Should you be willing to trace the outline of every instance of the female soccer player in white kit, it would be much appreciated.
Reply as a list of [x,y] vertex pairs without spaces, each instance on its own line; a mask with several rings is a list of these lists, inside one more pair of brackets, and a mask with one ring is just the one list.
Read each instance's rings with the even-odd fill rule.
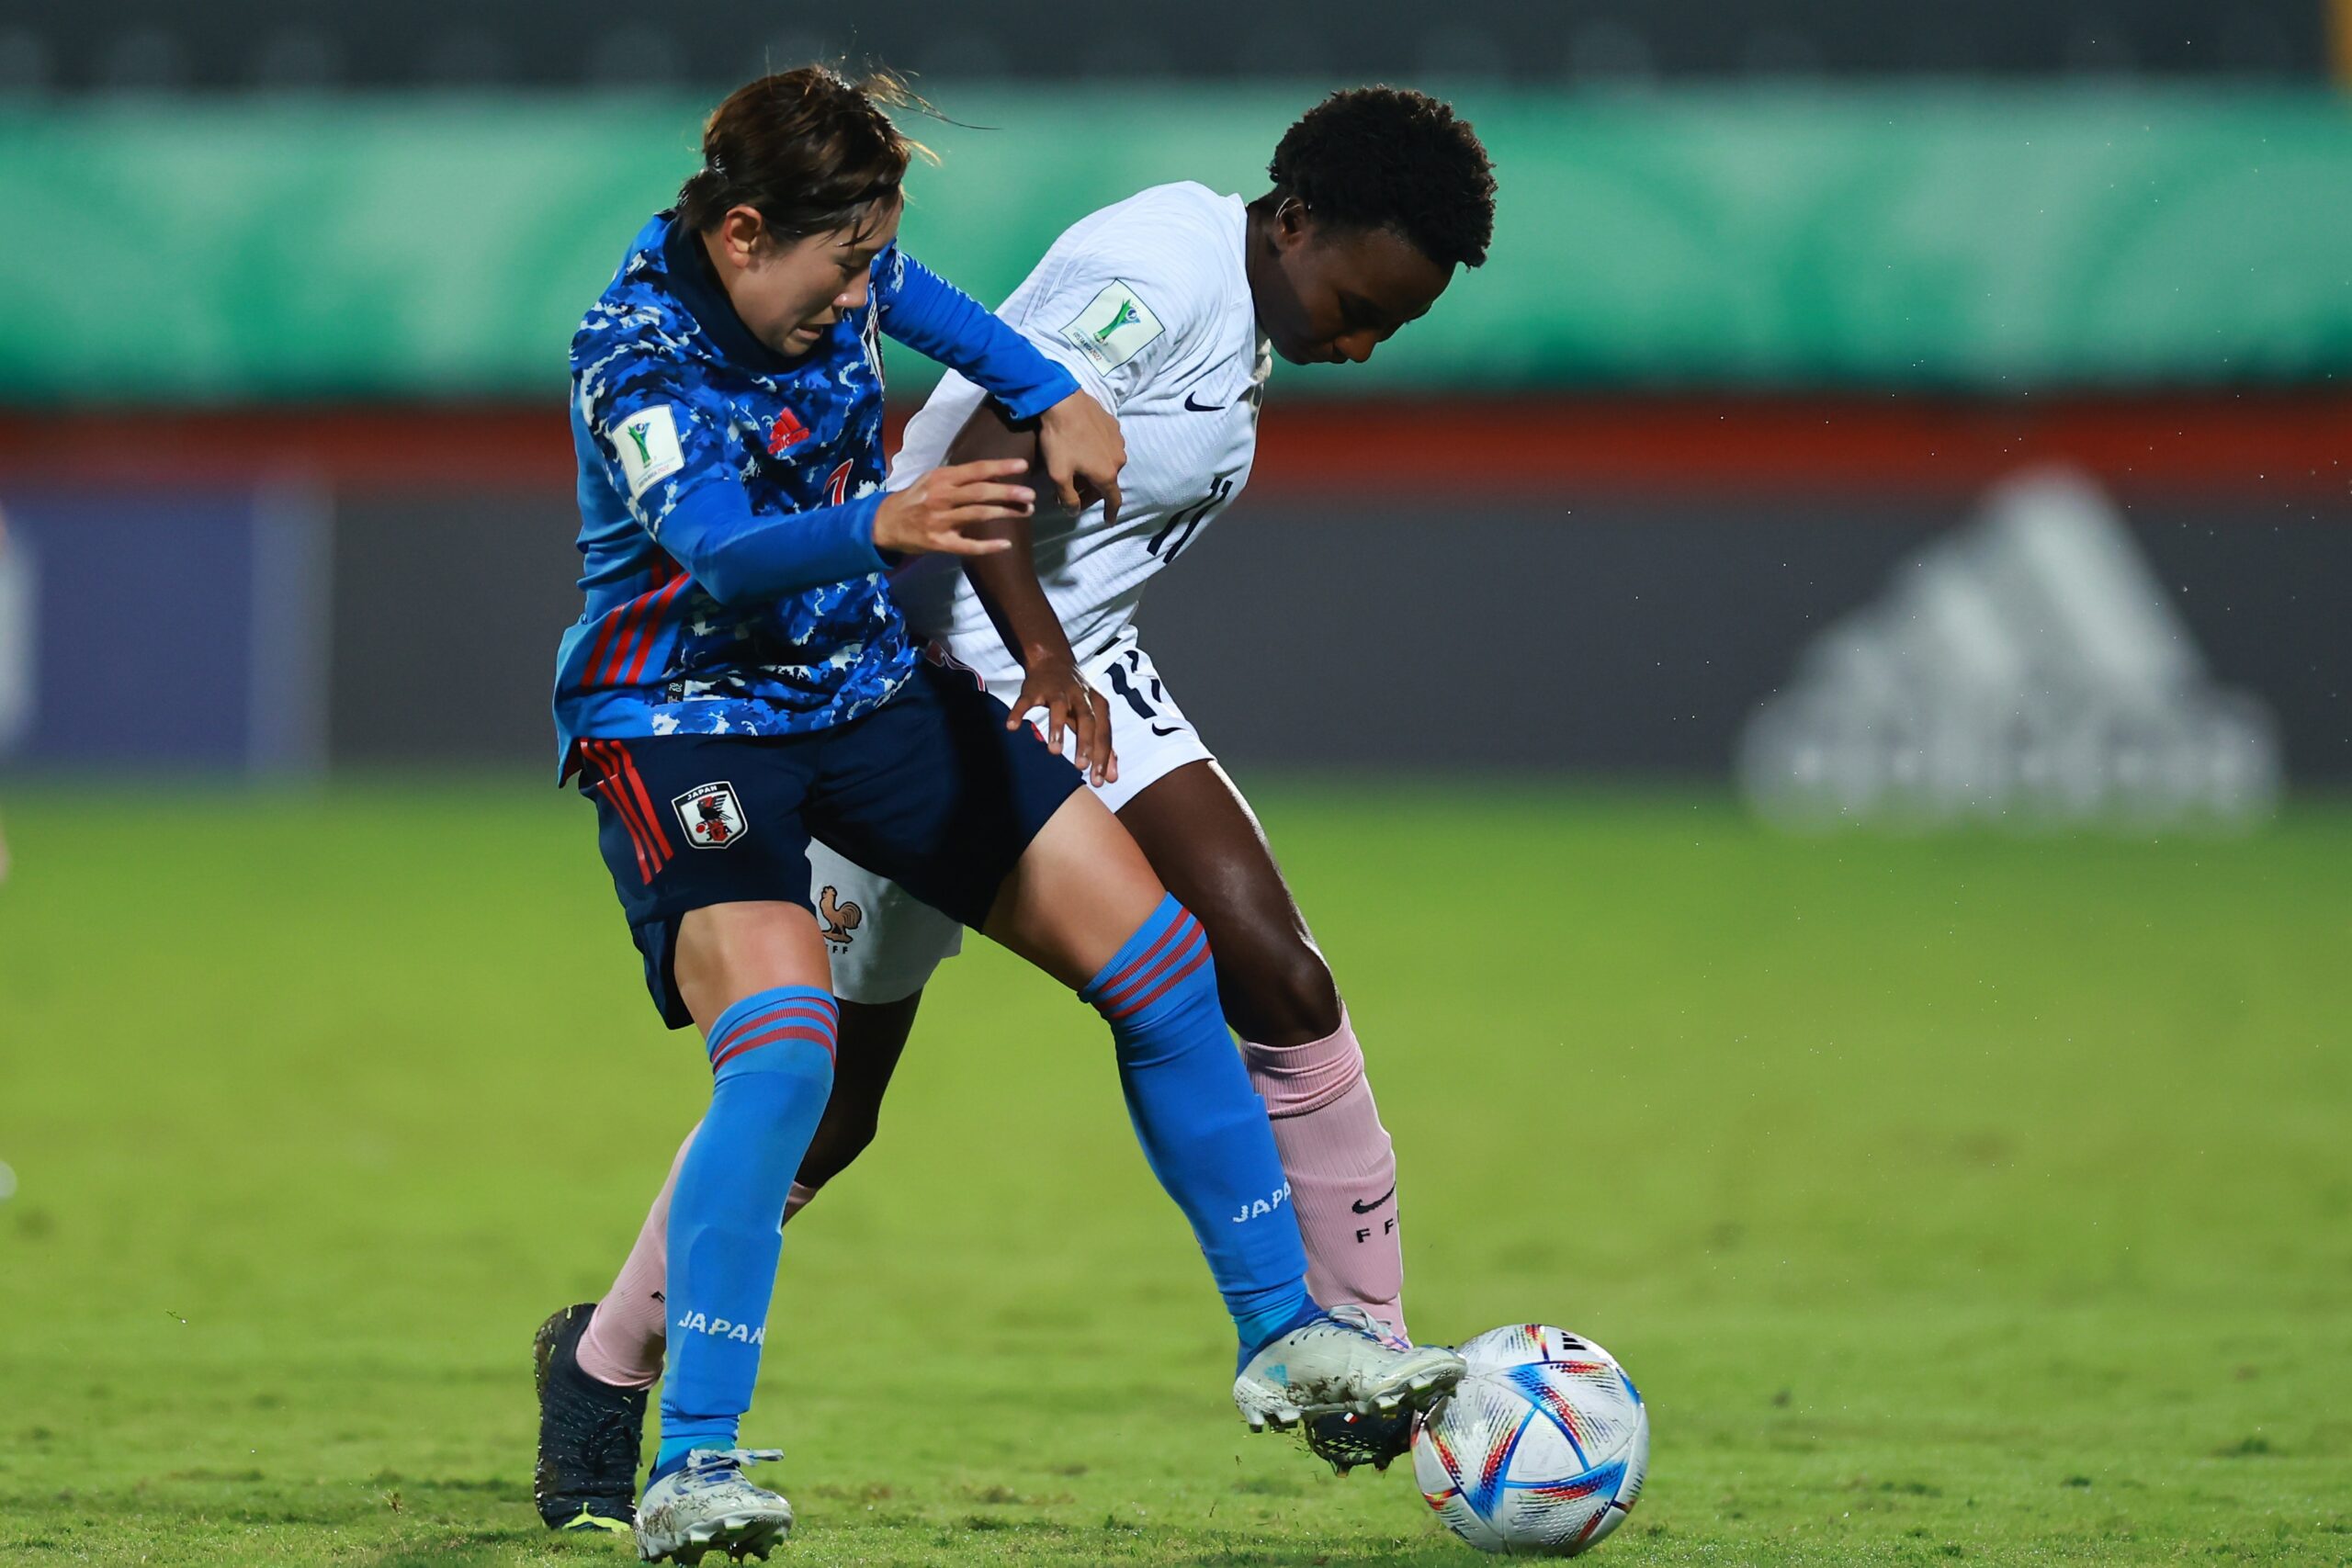
[[[1206,932],[1218,957],[1221,1002],[1270,1114],[1310,1261],[1309,1288],[1320,1302],[1358,1305],[1396,1337],[1404,1335],[1396,1168],[1348,1011],[1248,806],[1176,703],[1138,638],[1134,616],[1148,580],[1182,557],[1247,483],[1272,355],[1298,363],[1363,362],[1394,331],[1428,311],[1460,265],[1480,265],[1491,236],[1494,180],[1483,146],[1445,105],[1412,91],[1372,87],[1336,94],[1289,129],[1269,166],[1273,188],[1252,202],[1185,182],[1153,188],[1084,219],[1063,234],[999,312],[1117,415],[1128,451],[1116,517],[1099,503],[1010,527],[1016,548],[995,556],[918,560],[893,579],[892,591],[935,660],[960,668],[1065,748]],[[795,1210],[863,1149],[931,972],[961,946],[956,922],[820,844],[809,852],[842,1015],[836,1087],[793,1191]],[[665,1187],[616,1284],[582,1328],[572,1307],[542,1330],[575,1348],[579,1369],[617,1394],[650,1384],[662,1365]],[[1037,455],[1035,426],[1016,426],[971,383],[951,373],[910,423],[890,477],[894,488],[947,463]],[[1309,1442],[1337,1465],[1387,1462],[1410,1442],[1408,1420],[1318,1423]]]

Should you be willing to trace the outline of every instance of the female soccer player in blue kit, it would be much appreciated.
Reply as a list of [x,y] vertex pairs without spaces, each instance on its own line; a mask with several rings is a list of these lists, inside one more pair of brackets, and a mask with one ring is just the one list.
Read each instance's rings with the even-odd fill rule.
[[744,1479],[738,1436],[764,1344],[786,1196],[829,1095],[838,1029],[826,950],[811,910],[807,846],[815,835],[1072,987],[1109,1021],[1127,1103],[1149,1164],[1191,1222],[1238,1330],[1237,1403],[1253,1427],[1430,1402],[1461,1375],[1456,1356],[1387,1343],[1356,1314],[1325,1314],[1306,1292],[1306,1262],[1271,1132],[1224,1023],[1205,937],[1078,773],[974,686],[915,658],[882,575],[892,559],[917,553],[984,554],[1005,546],[987,531],[1032,509],[1019,460],[958,464],[885,496],[879,333],[941,360],[985,389],[1014,420],[1036,419],[1046,468],[1071,502],[1084,481],[1115,503],[1117,427],[1060,367],[895,246],[910,146],[868,93],[820,68],[767,76],[732,94],[705,127],[705,165],[640,232],[571,348],[586,611],[562,639],[554,704],[564,769],[596,804],[602,848],[665,1022],[701,1029],[714,1077],[712,1101],[672,1196],[662,1444],[635,1525],[644,1558],[694,1562],[712,1548],[761,1554],[790,1527],[789,1505]]

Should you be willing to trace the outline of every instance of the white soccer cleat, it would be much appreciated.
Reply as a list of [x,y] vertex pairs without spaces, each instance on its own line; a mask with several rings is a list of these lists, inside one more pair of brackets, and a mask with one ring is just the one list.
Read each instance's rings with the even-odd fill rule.
[[1389,1339],[1362,1308],[1343,1305],[1267,1344],[1246,1363],[1234,1385],[1234,1401],[1252,1431],[1288,1429],[1315,1417],[1351,1412],[1362,1416],[1392,1415],[1407,1409],[1425,1411],[1458,1384],[1466,1369],[1463,1358],[1443,1348],[1400,1345]]
[[695,1450],[682,1467],[649,1487],[637,1510],[636,1539],[641,1561],[697,1564],[711,1551],[724,1551],[731,1560],[752,1555],[766,1561],[773,1547],[789,1534],[795,1517],[785,1497],[750,1483],[741,1473],[744,1464],[782,1460],[781,1450]]

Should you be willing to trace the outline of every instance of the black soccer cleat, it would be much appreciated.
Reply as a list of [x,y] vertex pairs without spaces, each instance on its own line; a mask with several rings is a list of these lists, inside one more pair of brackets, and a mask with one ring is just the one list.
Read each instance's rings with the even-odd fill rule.
[[595,1308],[592,1302],[560,1309],[539,1326],[534,1340],[535,1377],[541,1416],[534,1489],[537,1512],[549,1529],[632,1534],[635,1523],[636,1474],[639,1458],[648,1390],[614,1387],[591,1377],[577,1364],[577,1344]]
[[1363,1415],[1345,1412],[1311,1418],[1304,1424],[1305,1444],[1315,1455],[1331,1464],[1336,1474],[1343,1476],[1358,1466],[1368,1464],[1384,1472],[1392,1461],[1410,1451],[1418,1415],[1408,1408],[1394,1413]]

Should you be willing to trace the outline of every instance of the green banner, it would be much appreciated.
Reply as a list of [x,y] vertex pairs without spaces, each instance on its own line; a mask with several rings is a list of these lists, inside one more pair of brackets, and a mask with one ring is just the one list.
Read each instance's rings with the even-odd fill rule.
[[[1489,141],[1502,185],[1494,256],[1363,369],[1295,372],[1318,392],[1442,388],[1887,386],[2018,392],[2051,386],[2315,382],[2352,366],[2352,107],[2323,95],[2185,91],[1786,89],[1565,97],[1476,88],[1452,95]],[[0,260],[0,399],[11,402],[555,395],[570,332],[638,225],[695,165],[702,103],[672,99],[402,97],[81,105],[0,111],[0,207],[14,221]],[[1065,224],[1145,185],[1182,177],[1255,195],[1272,143],[1315,88],[1063,92],[953,89],[940,106],[959,122],[912,125],[942,161],[911,175],[907,246],[986,299],[1001,298]]]

